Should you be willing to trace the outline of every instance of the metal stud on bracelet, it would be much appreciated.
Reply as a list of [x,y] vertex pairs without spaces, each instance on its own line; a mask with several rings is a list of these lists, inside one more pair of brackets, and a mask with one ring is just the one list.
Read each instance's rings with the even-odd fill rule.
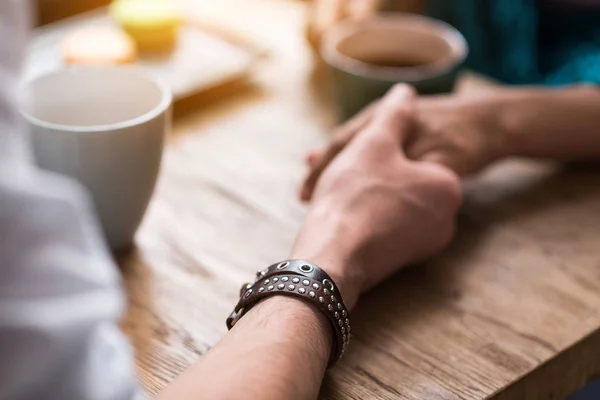
[[345,351],[351,335],[351,326],[348,311],[344,304],[339,291],[328,274],[317,266],[303,260],[285,260],[257,272],[257,278],[255,284],[244,284],[240,292],[240,300],[227,321],[227,325],[230,330],[259,300],[272,295],[283,295],[295,297],[313,304],[327,317],[331,324],[334,337],[329,365],[330,367],[334,365]]

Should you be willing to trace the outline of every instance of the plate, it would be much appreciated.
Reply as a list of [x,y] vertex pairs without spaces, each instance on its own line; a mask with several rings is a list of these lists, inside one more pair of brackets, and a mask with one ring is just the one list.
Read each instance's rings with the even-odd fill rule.
[[[199,21],[185,21],[181,29],[177,46],[172,52],[161,56],[152,56],[140,55],[137,63],[169,84],[172,89],[175,101],[197,96],[248,77],[256,63],[264,56],[265,52],[222,30],[205,26]],[[65,36],[74,30],[86,27],[118,27],[108,13],[106,7],[40,27],[34,30],[33,37],[29,47],[25,67],[24,79],[29,80],[41,75],[66,67],[61,54],[61,44]]]

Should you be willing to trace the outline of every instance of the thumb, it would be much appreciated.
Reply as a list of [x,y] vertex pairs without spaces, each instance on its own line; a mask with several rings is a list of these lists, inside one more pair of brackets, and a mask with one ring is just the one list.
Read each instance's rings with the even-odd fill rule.
[[454,172],[460,176],[464,176],[470,172],[469,166],[463,158],[454,156],[451,154],[438,151],[431,151],[417,158],[418,161],[432,163],[442,165],[446,167]]
[[370,131],[373,136],[377,136],[381,139],[393,140],[401,148],[407,138],[413,122],[416,94],[414,88],[406,84],[398,84],[393,87],[385,96],[381,101],[373,117]]

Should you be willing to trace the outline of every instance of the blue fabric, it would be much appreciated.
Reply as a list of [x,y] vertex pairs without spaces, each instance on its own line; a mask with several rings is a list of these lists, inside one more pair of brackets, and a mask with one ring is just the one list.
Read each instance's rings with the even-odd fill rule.
[[471,47],[466,66],[507,83],[518,84],[538,84],[559,85],[577,82],[588,82],[600,84],[600,6],[591,8],[543,6],[544,1],[524,0],[429,0],[431,15],[449,22],[462,32]]
[[569,400],[596,400],[600,399],[600,379],[593,382],[583,389],[569,398]]

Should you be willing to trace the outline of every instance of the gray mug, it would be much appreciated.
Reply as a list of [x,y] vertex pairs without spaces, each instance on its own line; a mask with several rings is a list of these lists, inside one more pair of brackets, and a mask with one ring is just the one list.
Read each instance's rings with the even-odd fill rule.
[[37,162],[42,168],[74,178],[86,187],[90,193],[108,244],[114,250],[124,249],[132,244],[134,236],[151,198],[159,170],[165,135],[170,126],[170,108],[172,97],[169,89],[140,69],[133,67],[78,67],[54,72],[27,83],[26,89],[27,97],[22,111],[29,125],[34,153]]
[[324,34],[321,49],[321,56],[329,67],[335,96],[341,119],[347,120],[373,101],[382,97],[395,83],[409,83],[421,94],[431,94],[446,93],[453,90],[459,69],[466,59],[468,52],[468,46],[462,34],[446,23],[420,15],[404,13],[382,13],[360,20],[345,20],[335,25]]

